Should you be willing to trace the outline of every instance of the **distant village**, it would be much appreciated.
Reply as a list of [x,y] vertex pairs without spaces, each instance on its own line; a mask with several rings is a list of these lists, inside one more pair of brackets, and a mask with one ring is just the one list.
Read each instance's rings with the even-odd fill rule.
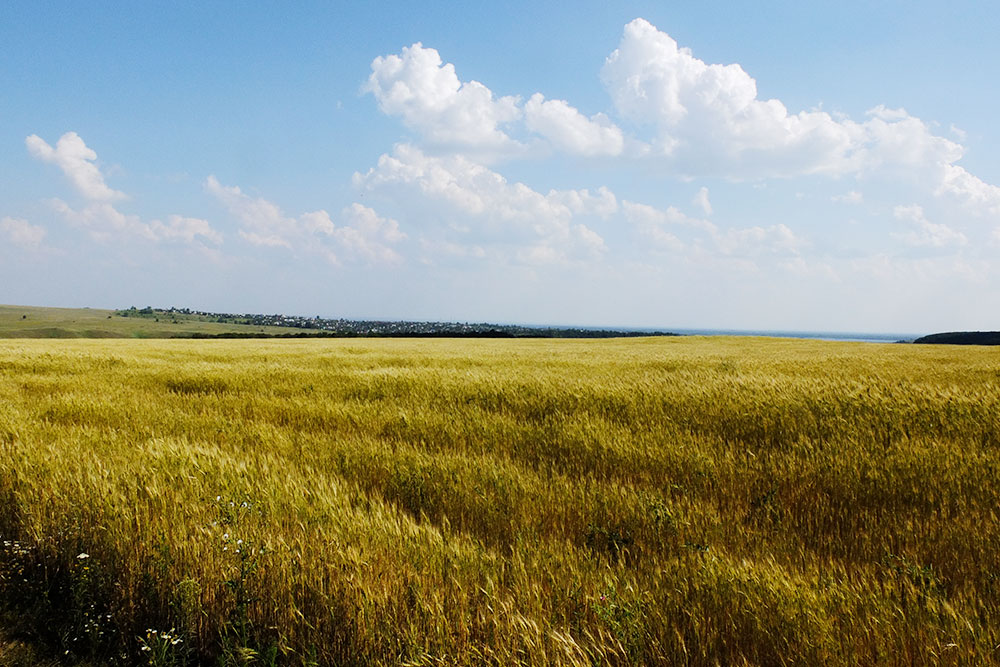
[[[420,337],[535,338],[599,338],[677,335],[661,331],[632,331],[570,327],[543,327],[482,323],[393,321],[332,319],[274,314],[244,314],[218,313],[174,307],[164,309],[148,307],[140,308],[133,307],[114,311],[117,316],[175,320],[191,320],[262,327],[267,326],[303,330],[287,336],[346,337]],[[214,334],[211,337],[264,337],[268,335],[261,332]]]

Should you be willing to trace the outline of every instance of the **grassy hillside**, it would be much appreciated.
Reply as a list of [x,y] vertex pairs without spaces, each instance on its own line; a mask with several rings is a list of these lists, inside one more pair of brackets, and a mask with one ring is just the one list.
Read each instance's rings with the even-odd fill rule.
[[0,598],[54,654],[122,664],[524,665],[909,665],[994,663],[1000,641],[1000,367],[991,349],[691,337],[592,341],[313,340],[309,341],[0,341]]
[[203,335],[263,333],[275,335],[284,335],[309,331],[305,329],[271,326],[253,326],[213,322],[202,316],[177,314],[142,317],[124,317],[116,315],[114,310],[53,308],[0,305],[0,338],[170,338]]

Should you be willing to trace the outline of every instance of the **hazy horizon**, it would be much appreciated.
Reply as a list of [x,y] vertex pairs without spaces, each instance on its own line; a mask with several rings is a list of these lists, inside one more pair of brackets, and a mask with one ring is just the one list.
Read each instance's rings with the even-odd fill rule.
[[783,3],[673,7],[651,2],[562,6],[521,2],[494,13],[440,3],[352,6],[306,3],[288,7],[175,4],[107,7],[9,1],[0,11],[0,38],[7,47],[0,76],[0,302],[59,307],[185,306],[212,311],[322,315],[350,319],[574,324],[564,326],[788,332],[923,332],[1000,329],[993,314],[1000,309],[1000,136],[992,112],[998,105],[1000,10],[989,5],[892,2],[820,6]]
[[[492,319],[478,320],[449,320],[438,318],[428,318],[417,320],[405,320],[398,318],[378,316],[364,319],[377,322],[397,322],[404,321],[430,323],[485,324],[516,327],[603,330],[634,332],[665,333],[683,335],[719,335],[797,337],[848,341],[853,340],[879,342],[889,340],[907,340],[937,332],[814,330],[780,330],[687,327],[664,325],[650,326],[623,324],[596,324],[576,322],[551,322],[505,321]],[[354,320],[360,318],[346,318],[333,314],[274,311],[270,312],[238,311],[224,309],[212,310],[185,305],[131,304],[127,306],[108,307],[104,306],[82,306],[78,307],[46,306],[53,308],[108,310],[126,310],[132,307],[139,308],[151,307],[158,310],[185,309],[195,312],[241,315],[277,315],[309,319],[317,317],[324,320]],[[32,304],[0,304],[0,307],[26,308],[39,307]]]

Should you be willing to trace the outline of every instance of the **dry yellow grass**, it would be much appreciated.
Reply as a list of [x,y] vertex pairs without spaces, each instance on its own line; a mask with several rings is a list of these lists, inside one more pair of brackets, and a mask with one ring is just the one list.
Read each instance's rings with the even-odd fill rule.
[[0,341],[0,590],[7,605],[59,654],[121,664],[524,665],[642,664],[749,665],[989,664],[1000,659],[1000,488],[1000,360],[992,349],[718,338],[595,341],[312,340],[308,341]]

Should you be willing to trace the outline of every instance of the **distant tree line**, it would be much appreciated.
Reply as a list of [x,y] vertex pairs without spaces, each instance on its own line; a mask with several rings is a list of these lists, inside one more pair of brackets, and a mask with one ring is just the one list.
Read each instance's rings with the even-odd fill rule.
[[482,323],[397,321],[331,319],[273,314],[237,314],[200,311],[183,308],[156,309],[149,306],[139,309],[134,306],[114,312],[121,317],[141,317],[178,316],[187,321],[204,321],[253,327],[279,327],[310,330],[305,332],[276,333],[272,331],[259,331],[181,334],[175,337],[202,338],[292,338],[315,337],[399,337],[422,338],[448,337],[469,338],[603,338],[653,336],[672,336],[677,334],[661,331],[625,331],[576,327],[544,327]]

